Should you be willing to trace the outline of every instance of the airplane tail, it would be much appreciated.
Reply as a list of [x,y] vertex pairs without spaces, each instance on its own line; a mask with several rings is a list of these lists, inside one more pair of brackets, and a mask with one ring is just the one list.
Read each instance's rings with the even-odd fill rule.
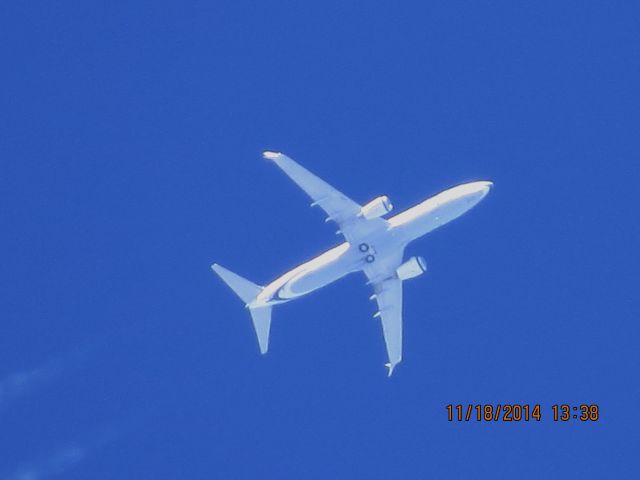
[[261,353],[265,354],[268,350],[272,306],[249,307],[249,305],[263,289],[263,288],[225,268],[217,264],[213,264],[211,268],[240,298],[250,310],[254,328],[257,336]]
[[271,306],[264,306],[266,307],[250,308],[250,311],[254,327],[258,340],[261,354],[267,353],[269,344],[269,338],[271,318],[272,308]]

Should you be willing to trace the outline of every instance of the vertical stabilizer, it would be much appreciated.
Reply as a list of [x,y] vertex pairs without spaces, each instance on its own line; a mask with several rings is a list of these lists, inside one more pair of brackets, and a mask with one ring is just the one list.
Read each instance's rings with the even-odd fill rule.
[[[217,264],[213,264],[211,268],[242,300],[247,307],[264,288]],[[265,354],[268,350],[272,306],[262,306],[249,308],[251,315],[253,324],[257,337],[261,353]]]

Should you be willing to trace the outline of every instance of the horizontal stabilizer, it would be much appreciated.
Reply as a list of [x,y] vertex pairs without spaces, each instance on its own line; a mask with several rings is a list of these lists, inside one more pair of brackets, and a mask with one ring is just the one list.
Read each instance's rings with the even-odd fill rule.
[[257,295],[261,292],[263,288],[225,268],[217,264],[213,264],[211,267],[214,272],[219,275],[226,284],[242,299],[245,304],[248,304],[255,299]]
[[[264,288],[252,282],[217,264],[213,264],[211,267],[214,272],[219,275],[222,279],[243,301],[247,305],[251,303]],[[271,306],[249,308],[251,315],[253,324],[257,337],[261,353],[264,354],[268,351],[269,336],[271,319]]]
[[254,327],[258,340],[261,354],[265,354],[268,350],[271,318],[272,308],[273,307],[267,306],[265,307],[251,308],[250,311]]

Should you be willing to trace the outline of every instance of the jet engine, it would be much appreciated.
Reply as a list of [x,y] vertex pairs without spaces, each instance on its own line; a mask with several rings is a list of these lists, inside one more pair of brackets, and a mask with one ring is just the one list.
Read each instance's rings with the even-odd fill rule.
[[380,217],[388,213],[393,209],[393,205],[387,196],[381,196],[376,198],[361,208],[361,212],[360,213],[364,218],[369,219]]
[[396,269],[396,273],[397,277],[401,280],[405,280],[413,278],[418,276],[424,273],[427,268],[426,263],[423,257],[418,257],[414,256],[407,261],[401,265]]

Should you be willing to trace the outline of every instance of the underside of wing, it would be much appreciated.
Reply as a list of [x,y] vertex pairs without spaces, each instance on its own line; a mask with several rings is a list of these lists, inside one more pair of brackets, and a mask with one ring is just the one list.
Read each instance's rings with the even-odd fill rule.
[[327,221],[332,221],[338,224],[340,231],[350,243],[354,243],[365,236],[377,230],[383,230],[387,228],[387,221],[381,218],[366,219],[361,214],[362,207],[357,203],[282,153],[270,152],[263,152],[264,157],[271,160],[291,178],[312,200],[312,206],[319,206],[328,214]]
[[378,312],[374,315],[381,319],[384,337],[389,361],[386,365],[390,371],[388,373],[390,377],[394,368],[402,359],[402,332],[403,328],[402,315],[402,281],[397,278],[390,278],[374,285],[374,293],[378,306]]
[[374,289],[374,293],[370,298],[376,300],[379,309],[374,316],[381,320],[385,343],[389,360],[386,366],[390,369],[388,373],[390,377],[394,368],[402,359],[402,334],[403,330],[402,307],[402,281],[396,276],[396,270],[402,262],[404,253],[403,248],[388,255],[380,257],[373,263],[367,266],[364,271]]

